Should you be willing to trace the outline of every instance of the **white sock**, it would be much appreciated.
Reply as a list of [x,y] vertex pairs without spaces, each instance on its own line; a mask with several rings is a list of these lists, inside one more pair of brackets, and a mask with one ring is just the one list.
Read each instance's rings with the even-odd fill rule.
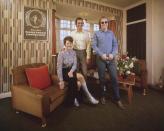
[[89,100],[92,104],[98,104],[98,101],[93,97],[89,91],[85,82],[82,83],[82,88],[84,91]]
[[80,106],[78,101],[76,97],[74,100],[74,104],[77,108],[78,107]]

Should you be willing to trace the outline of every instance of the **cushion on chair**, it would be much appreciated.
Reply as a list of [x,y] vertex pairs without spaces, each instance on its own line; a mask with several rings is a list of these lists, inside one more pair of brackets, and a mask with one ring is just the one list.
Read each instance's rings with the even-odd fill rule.
[[26,68],[25,70],[29,84],[31,87],[40,89],[44,89],[48,88],[51,84],[51,80],[48,72],[48,66],[46,65],[43,66],[35,68]]

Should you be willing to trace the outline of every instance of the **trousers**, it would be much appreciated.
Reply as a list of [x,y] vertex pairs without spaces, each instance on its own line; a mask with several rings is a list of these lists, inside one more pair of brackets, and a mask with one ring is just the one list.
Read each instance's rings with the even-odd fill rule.
[[77,100],[80,100],[80,97],[78,89],[77,80],[76,71],[73,72],[73,77],[69,77],[68,74],[68,72],[72,69],[70,68],[64,68],[62,69],[63,75],[63,80],[67,82],[68,84],[68,90],[66,98],[66,103],[69,104],[73,104],[74,103],[74,99],[77,98]]
[[80,72],[80,70],[86,79],[87,73],[87,69],[86,56],[86,50],[76,50],[75,48],[77,59],[77,71]]
[[109,73],[111,80],[112,88],[114,93],[114,97],[113,97],[116,101],[120,100],[119,87],[117,76],[117,72],[115,60],[114,59],[109,61],[105,61],[103,60],[98,56],[97,55],[96,60],[98,68],[98,72],[100,84],[101,90],[101,97],[105,96],[106,91],[105,88],[105,76],[106,68],[108,73]]

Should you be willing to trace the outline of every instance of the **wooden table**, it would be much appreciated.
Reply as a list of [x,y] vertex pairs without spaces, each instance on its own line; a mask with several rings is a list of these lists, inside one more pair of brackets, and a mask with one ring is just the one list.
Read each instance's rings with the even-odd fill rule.
[[118,76],[118,81],[120,85],[120,89],[122,89],[126,91],[127,91],[128,95],[128,99],[129,105],[132,101],[133,91],[132,87],[135,85],[135,76],[134,75],[130,75],[126,78],[121,77],[123,76]]

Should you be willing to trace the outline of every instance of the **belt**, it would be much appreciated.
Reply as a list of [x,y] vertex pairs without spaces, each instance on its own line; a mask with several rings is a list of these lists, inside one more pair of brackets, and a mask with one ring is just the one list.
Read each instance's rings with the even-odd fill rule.
[[73,67],[71,66],[64,66],[61,68],[66,69],[68,69],[66,68],[70,69]]
[[78,50],[80,49],[73,49],[76,51],[85,51],[87,49]]

